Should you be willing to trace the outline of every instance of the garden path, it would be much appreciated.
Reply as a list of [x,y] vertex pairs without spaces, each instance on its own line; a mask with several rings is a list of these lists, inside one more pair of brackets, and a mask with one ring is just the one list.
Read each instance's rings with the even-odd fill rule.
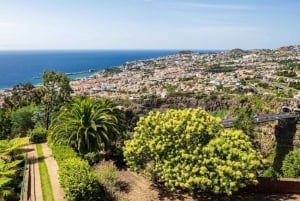
[[28,193],[28,200],[33,201],[41,201],[43,200],[42,193],[40,178],[39,168],[38,163],[38,159],[36,146],[35,144],[31,144],[27,146],[28,154],[28,168],[30,177],[29,178],[29,182],[26,190]]
[[47,166],[50,179],[52,187],[55,200],[56,201],[65,201],[64,194],[62,188],[60,187],[58,173],[58,166],[56,161],[52,155],[52,151],[51,150],[48,146],[47,143],[43,143],[42,146],[46,164]]

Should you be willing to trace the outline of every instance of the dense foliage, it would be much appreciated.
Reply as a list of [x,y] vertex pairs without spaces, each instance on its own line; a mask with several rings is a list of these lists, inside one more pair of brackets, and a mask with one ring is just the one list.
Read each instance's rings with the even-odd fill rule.
[[88,163],[79,158],[71,158],[66,160],[60,164],[59,170],[60,180],[61,185],[64,190],[66,196],[69,201],[80,201],[84,200],[89,201],[93,201],[100,200],[99,188],[97,183],[96,178],[91,169]]
[[76,153],[69,147],[65,146],[53,146],[53,154],[56,159],[58,163],[59,169],[59,180],[68,201],[83,201],[81,200],[90,201],[94,201],[101,200],[101,195],[99,192],[99,186],[95,175],[87,162],[78,157]]
[[246,106],[238,111],[237,114],[237,115],[233,123],[234,128],[240,130],[241,130],[246,134],[253,139],[254,137],[254,126],[255,128],[254,119],[254,109],[250,106]]
[[296,178],[300,177],[300,149],[295,149],[297,150],[292,151],[286,155],[284,160],[283,161],[282,168],[282,172],[284,177],[292,178]]
[[11,122],[10,115],[6,112],[2,110],[0,110],[0,140],[6,139],[10,136],[11,130],[11,124],[12,124]]
[[4,99],[4,108],[9,108],[13,110],[15,110],[19,108],[33,104],[39,104],[41,101],[42,92],[36,88],[29,82],[26,83],[20,83],[14,86],[13,87],[11,96],[6,96]]
[[64,159],[75,158],[79,156],[77,154],[71,147],[67,146],[52,146],[52,152],[54,157],[58,162],[61,161],[66,160]]
[[47,133],[48,131],[46,129],[42,128],[36,128],[32,130],[29,133],[29,138],[30,142],[37,143],[45,142],[47,138]]
[[17,175],[16,174],[19,168],[18,165],[23,161],[21,160],[8,161],[6,160],[0,159],[0,200],[1,198],[2,197],[6,197],[13,194],[13,186],[10,184],[16,179]]
[[237,130],[230,130],[224,131],[220,123],[220,119],[214,118],[204,111],[200,109],[185,109],[183,110],[169,110],[165,113],[155,112],[150,112],[146,118],[140,118],[134,133],[134,139],[125,142],[124,155],[128,165],[132,170],[140,172],[146,170],[157,176],[164,181],[166,186],[170,187],[171,189],[180,188],[189,190],[191,193],[198,189],[209,192],[230,194],[247,185],[257,183],[256,177],[256,173],[261,167],[262,156],[254,150],[248,136],[241,131]]
[[124,115],[111,101],[104,99],[80,98],[75,98],[71,103],[61,108],[61,109],[57,116],[53,121],[51,125],[51,131],[50,138],[53,143],[58,144],[71,146],[78,152],[82,154],[97,151],[109,146],[112,141],[116,141],[122,130]]
[[9,140],[0,140],[0,158],[7,158],[12,159],[16,158],[17,155],[21,152],[20,148],[24,145],[28,143],[28,137],[23,137],[25,138],[16,138]]
[[28,142],[28,138],[16,138],[12,140],[0,140],[0,200],[3,198],[10,200],[10,196],[15,196],[19,193],[16,190],[18,186],[18,182],[20,182],[18,178],[19,176],[20,164],[22,163],[23,159],[22,155],[18,155],[21,153],[19,148]]
[[72,90],[69,84],[70,80],[65,74],[52,71],[48,72],[44,72],[42,77],[43,81],[41,90],[43,94],[42,101],[45,111],[45,125],[47,130],[48,130],[50,123],[50,121],[54,113],[59,110],[60,107],[65,103],[70,100],[71,97],[70,97]]
[[26,106],[21,108],[20,108],[15,111],[11,113],[12,128],[12,132],[16,134],[18,134],[20,133],[24,135],[28,132],[27,131],[34,128],[35,122],[33,121],[33,117],[35,109],[35,107],[33,106]]

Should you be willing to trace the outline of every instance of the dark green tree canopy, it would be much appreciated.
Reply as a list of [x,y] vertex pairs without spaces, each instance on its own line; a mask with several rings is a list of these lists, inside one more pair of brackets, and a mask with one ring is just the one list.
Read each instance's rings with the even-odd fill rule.
[[40,91],[29,82],[25,83],[20,83],[14,86],[11,92],[12,92],[12,95],[10,96],[5,97],[4,102],[4,108],[9,108],[14,110],[19,108],[33,104],[39,104],[41,101],[41,95]]
[[33,120],[34,110],[35,112],[36,107],[34,106],[25,106],[27,107],[23,107],[11,113],[12,129],[13,133],[15,134],[19,134],[19,133],[24,135],[29,130],[34,128],[35,123]]
[[42,77],[43,81],[41,90],[43,94],[42,101],[44,105],[45,111],[45,124],[47,129],[48,129],[50,122],[51,116],[54,112],[58,111],[61,106],[65,103],[71,99],[71,94],[72,90],[69,84],[70,81],[66,74],[60,73],[59,73],[52,71],[48,71],[50,72],[44,72]]
[[3,111],[5,110],[0,109],[0,140],[6,139],[10,137],[11,130],[12,124],[10,117],[10,113],[7,111]]

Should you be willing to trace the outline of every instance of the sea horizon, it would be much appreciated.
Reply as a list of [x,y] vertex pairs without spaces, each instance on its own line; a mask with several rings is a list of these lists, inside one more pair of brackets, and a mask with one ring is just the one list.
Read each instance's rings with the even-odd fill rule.
[[[70,79],[75,79],[87,77],[92,75],[107,68],[123,65],[126,62],[150,59],[175,54],[185,49],[155,50],[142,50],[144,49],[135,50],[131,49],[127,50],[108,50],[102,49],[96,50],[92,49],[80,50],[74,49],[72,50],[0,50],[0,69],[2,76],[0,79],[0,90],[10,89],[18,83],[23,83],[30,82],[34,85],[40,84],[42,79],[35,79],[41,76],[43,72],[53,70],[58,72],[67,73],[81,72],[85,71],[86,73],[73,75],[69,75]],[[206,53],[221,52],[225,50],[192,50],[191,51],[198,53]],[[86,72],[91,69],[95,70],[92,72]]]

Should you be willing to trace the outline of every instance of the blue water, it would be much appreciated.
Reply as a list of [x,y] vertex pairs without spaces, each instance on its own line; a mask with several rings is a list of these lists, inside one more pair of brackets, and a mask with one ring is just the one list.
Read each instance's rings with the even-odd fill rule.
[[[114,50],[99,50],[95,51],[4,51],[0,52],[0,89],[9,88],[19,83],[30,82],[37,85],[42,80],[38,79],[34,79],[34,77],[39,77],[45,71],[54,70],[59,72],[70,73],[84,71],[88,71],[90,68],[99,71],[112,66],[119,66],[123,64],[127,61],[141,60],[159,57],[177,53],[177,50],[124,50],[120,51]],[[87,76],[91,74],[87,73],[85,74],[71,76],[72,79],[80,76]],[[208,50],[201,50],[195,52],[211,52]]]

